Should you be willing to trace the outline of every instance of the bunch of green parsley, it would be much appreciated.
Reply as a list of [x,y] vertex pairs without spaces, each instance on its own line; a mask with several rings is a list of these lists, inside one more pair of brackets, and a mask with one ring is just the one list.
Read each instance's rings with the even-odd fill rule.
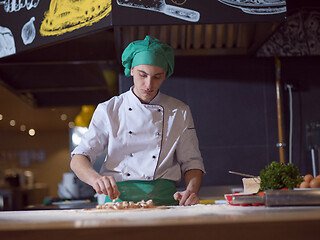
[[286,164],[275,161],[265,167],[265,169],[261,170],[260,173],[260,187],[259,191],[271,190],[275,190],[285,188],[292,189],[294,188],[303,181],[303,179],[298,168],[293,164],[291,163]]

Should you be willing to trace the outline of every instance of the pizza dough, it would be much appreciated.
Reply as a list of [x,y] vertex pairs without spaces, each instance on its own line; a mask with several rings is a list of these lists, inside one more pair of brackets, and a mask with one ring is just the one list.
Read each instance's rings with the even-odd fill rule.
[[127,209],[133,209],[146,208],[150,208],[154,207],[153,202],[152,200],[148,200],[146,203],[144,200],[138,201],[140,202],[135,203],[132,201],[114,202],[117,200],[115,199],[111,202],[107,202],[103,205],[98,205],[97,204],[96,209],[112,209],[116,210]]

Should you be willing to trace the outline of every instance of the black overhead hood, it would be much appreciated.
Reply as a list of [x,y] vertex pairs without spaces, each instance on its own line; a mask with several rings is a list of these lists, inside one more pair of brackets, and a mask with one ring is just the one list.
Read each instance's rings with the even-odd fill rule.
[[286,0],[219,0],[215,1],[199,0],[89,0],[75,1],[71,0],[29,1],[4,0],[0,5],[0,83],[25,100],[36,106],[43,107],[93,105],[105,100],[117,93],[117,81],[116,77],[121,70],[120,55],[128,43],[134,40],[144,38],[146,34],[154,35],[174,47],[177,56],[228,55],[252,55],[271,34],[276,28],[279,23],[284,21],[286,16]]

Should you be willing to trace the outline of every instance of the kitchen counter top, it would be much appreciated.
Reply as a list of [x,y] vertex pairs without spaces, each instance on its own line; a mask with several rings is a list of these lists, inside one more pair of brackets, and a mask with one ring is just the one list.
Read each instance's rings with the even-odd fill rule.
[[276,207],[270,208],[263,206],[231,206],[226,204],[206,205],[201,204],[187,207],[181,206],[171,207],[167,209],[115,210],[48,210],[0,212],[0,236],[4,239],[47,239],[89,239],[97,238],[124,239],[187,239],[222,239],[226,240],[238,238],[253,239],[282,239],[318,239],[320,234],[320,207]]

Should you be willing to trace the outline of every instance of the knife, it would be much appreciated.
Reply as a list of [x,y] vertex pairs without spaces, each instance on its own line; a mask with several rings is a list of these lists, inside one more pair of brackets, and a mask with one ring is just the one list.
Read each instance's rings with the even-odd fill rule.
[[232,200],[232,204],[264,204],[268,207],[285,206],[315,206],[320,205],[320,190],[315,190],[309,189],[311,190],[268,190],[264,192],[264,196],[257,195],[247,196],[233,196]]
[[227,171],[231,174],[233,174],[242,176],[252,178],[257,178],[260,176],[255,176],[250,174],[246,174],[233,171]]
[[192,22],[198,22],[200,18],[200,13],[196,11],[187,9],[180,7],[175,6],[166,4],[164,0],[117,0],[118,5],[126,7],[138,8],[148,10],[160,12],[173,17]]

